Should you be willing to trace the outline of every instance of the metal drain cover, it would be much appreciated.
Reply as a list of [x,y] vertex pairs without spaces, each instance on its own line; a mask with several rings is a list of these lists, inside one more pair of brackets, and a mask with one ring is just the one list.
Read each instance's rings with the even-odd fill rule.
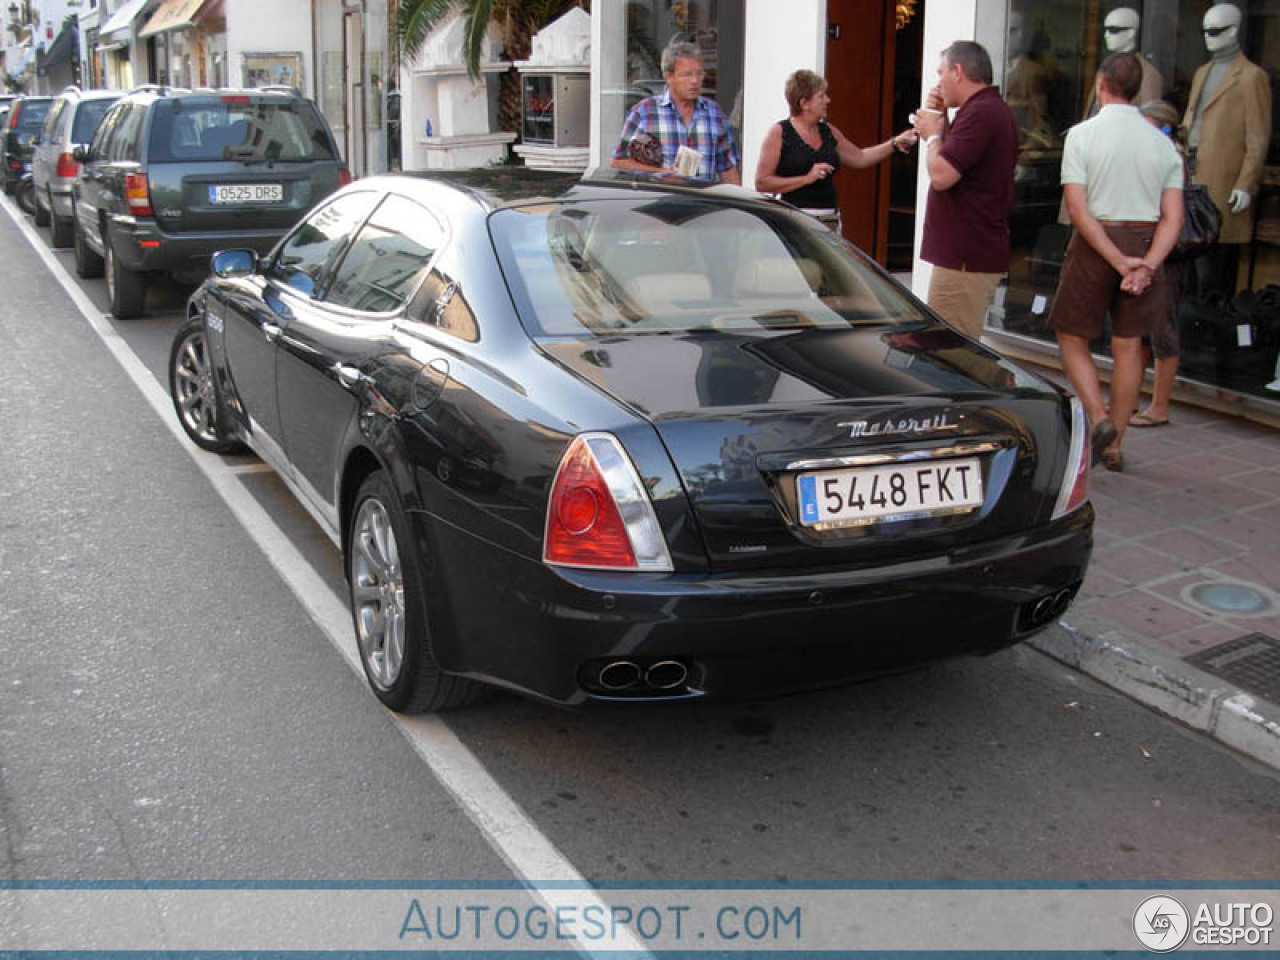
[[1251,633],[1185,657],[1186,661],[1247,691],[1274,703],[1280,703],[1280,641],[1261,633]]

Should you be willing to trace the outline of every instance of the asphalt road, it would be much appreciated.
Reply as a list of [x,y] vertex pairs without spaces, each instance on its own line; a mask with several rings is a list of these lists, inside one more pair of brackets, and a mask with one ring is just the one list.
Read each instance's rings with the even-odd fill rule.
[[[1026,648],[861,685],[762,702],[613,706],[567,712],[508,696],[448,717],[438,728],[402,723],[381,708],[328,638],[343,638],[259,547],[262,531],[245,527],[116,358],[130,350],[159,382],[186,291],[168,284],[152,290],[146,317],[94,330],[23,233],[9,203],[0,214],[0,811],[0,880],[197,879],[509,881],[522,867],[519,850],[543,844],[591,882],[665,882],[1230,880],[1274,879],[1280,856],[1280,782],[1278,777]],[[338,552],[258,461],[244,455],[228,463],[239,494],[267,511],[329,602],[345,603]],[[453,738],[493,781],[486,793],[474,778],[445,783],[429,764],[417,736]],[[523,848],[484,815],[494,803],[511,805]],[[101,315],[106,305],[102,280],[78,282]],[[70,252],[53,256],[71,274]]]

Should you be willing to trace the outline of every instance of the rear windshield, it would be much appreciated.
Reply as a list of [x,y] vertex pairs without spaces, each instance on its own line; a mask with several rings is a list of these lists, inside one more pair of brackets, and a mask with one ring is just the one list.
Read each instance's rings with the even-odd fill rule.
[[110,106],[114,103],[114,99],[103,98],[101,99],[85,100],[80,103],[73,122],[71,143],[86,144],[90,143],[97,129]]
[[17,129],[24,132],[34,132],[40,129],[47,115],[52,104],[51,100],[32,100],[21,102]]
[[917,323],[925,319],[918,307],[853,248],[810,217],[779,206],[735,203],[694,196],[646,197],[503,209],[491,216],[489,228],[525,329],[535,338],[606,337],[620,333],[658,333],[718,330],[745,333],[814,327],[839,328],[855,325]]
[[331,141],[317,111],[309,101],[285,100],[264,101],[238,97],[162,101],[156,104],[152,121],[150,158],[153,162],[214,161],[228,160],[293,162],[335,159]]

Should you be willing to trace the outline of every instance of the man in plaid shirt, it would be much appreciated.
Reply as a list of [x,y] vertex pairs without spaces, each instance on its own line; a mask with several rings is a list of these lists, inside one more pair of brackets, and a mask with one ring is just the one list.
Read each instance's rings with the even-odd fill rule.
[[[703,74],[700,49],[692,43],[674,43],[663,51],[662,68],[668,86],[662,94],[645,99],[631,108],[610,164],[617,169],[647,171],[674,170],[678,150],[684,145],[701,155],[696,178],[740,184],[739,157],[727,120],[715,101],[700,96]],[[630,150],[631,143],[639,133],[646,133],[656,139],[662,150],[662,166],[653,166],[634,159]]]

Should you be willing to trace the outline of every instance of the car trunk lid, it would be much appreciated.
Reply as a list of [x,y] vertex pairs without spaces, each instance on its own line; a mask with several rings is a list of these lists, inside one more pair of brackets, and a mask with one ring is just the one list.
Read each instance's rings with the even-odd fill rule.
[[[677,334],[622,335],[542,344],[560,362],[648,419],[660,435],[680,473],[715,569],[830,563],[875,562],[889,556],[904,560],[1012,533],[1050,517],[1067,457],[1067,405],[1053,389],[946,327],[928,324],[837,330],[806,329],[744,336],[718,331]],[[863,498],[861,508],[838,518],[805,513],[800,477],[845,499]]]

